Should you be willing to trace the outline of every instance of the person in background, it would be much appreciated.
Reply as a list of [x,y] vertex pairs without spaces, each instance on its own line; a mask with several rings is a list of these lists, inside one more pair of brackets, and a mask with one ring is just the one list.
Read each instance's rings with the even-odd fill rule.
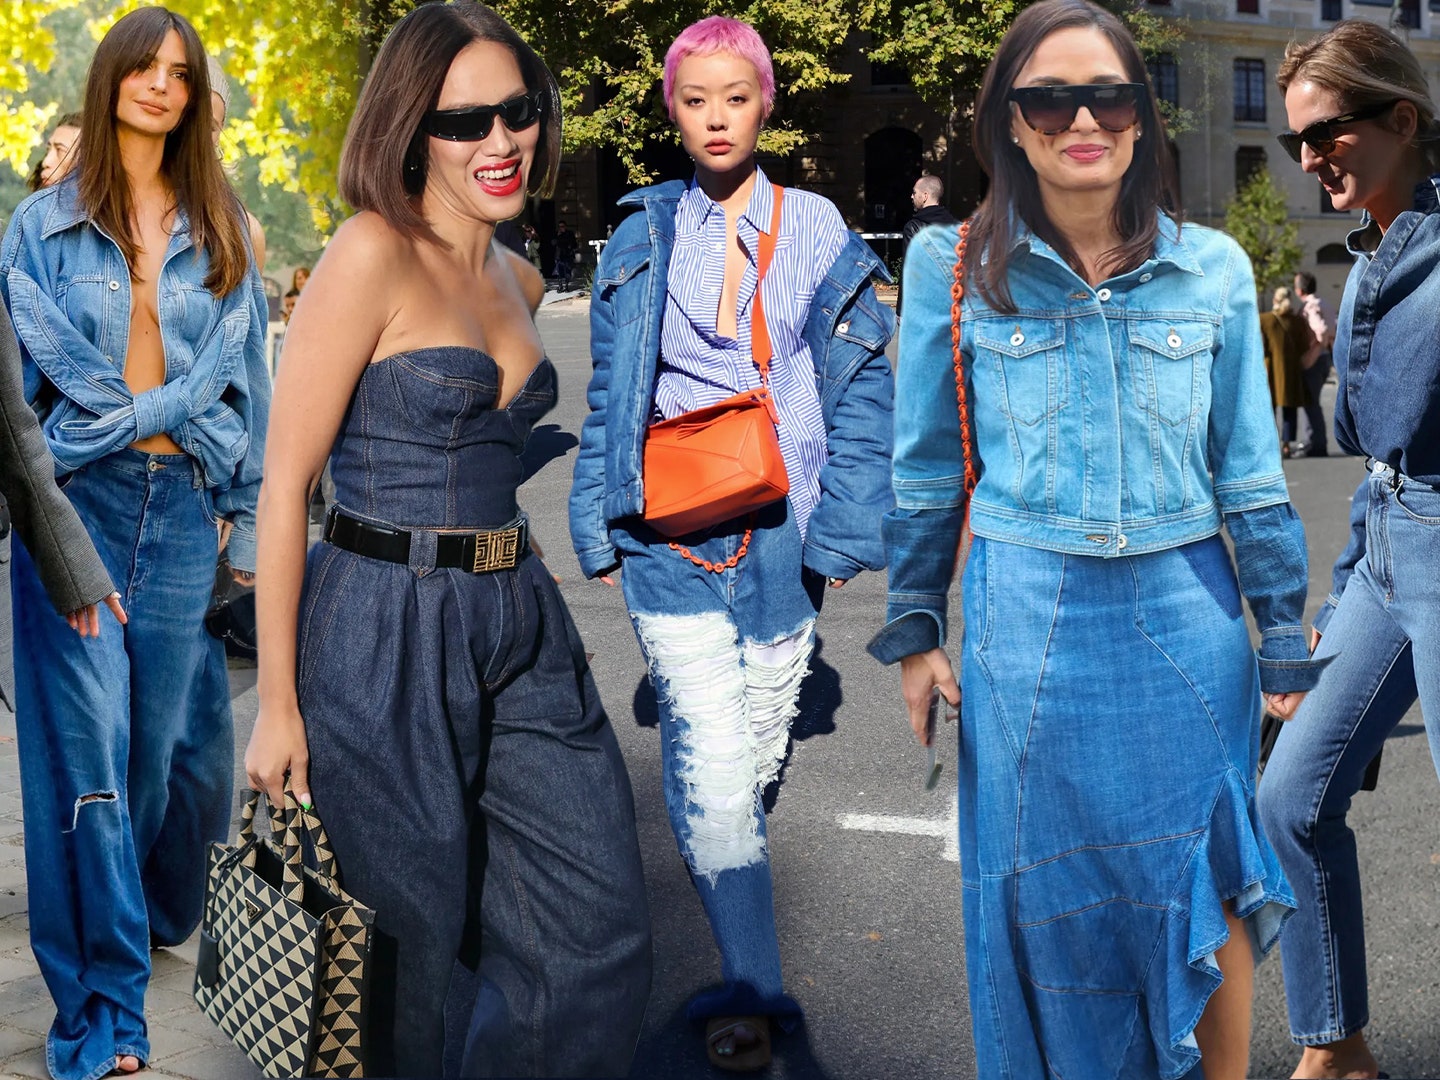
[[[887,623],[869,646],[873,656],[900,665],[901,698],[917,738],[931,746],[936,695],[961,708],[958,796],[965,959],[978,1076],[1000,1080],[1246,1077],[1255,962],[1273,946],[1295,904],[1254,808],[1262,697],[1281,716],[1318,677],[1301,628],[1308,580],[1304,529],[1288,498],[1262,362],[1255,284],[1247,255],[1224,233],[1180,221],[1173,161],[1142,53],[1117,15],[1085,0],[1042,0],[1020,11],[999,45],[976,99],[973,148],[991,183],[985,201],[967,226],[924,229],[912,245],[897,370],[893,511],[882,522],[890,569]],[[963,577],[962,696],[946,647],[950,585],[967,520],[973,536]],[[1243,611],[1246,599],[1261,635],[1257,653]]]
[[1301,302],[1301,312],[1313,336],[1312,345],[1302,360],[1303,376],[1308,399],[1304,407],[1308,430],[1301,453],[1307,457],[1323,457],[1328,455],[1328,432],[1322,404],[1321,395],[1333,365],[1333,344],[1335,336],[1335,318],[1333,309],[1317,292],[1317,282],[1314,274],[1302,271],[1295,275],[1294,283],[1295,293]]
[[[937,177],[927,173],[920,176],[913,185],[911,197],[914,214],[902,229],[902,260],[908,253],[911,241],[924,228],[931,225],[955,224],[957,220],[947,207],[942,204],[943,182]],[[903,300],[903,281],[897,293],[897,318],[901,312]]]
[[524,255],[538,271],[541,267],[540,244],[538,232],[533,224],[525,224],[522,229],[525,245]]
[[299,291],[293,288],[284,294],[281,305],[281,319],[284,323],[288,323],[300,295]]
[[[658,698],[665,809],[718,947],[722,984],[696,994],[686,1014],[703,1025],[710,1063],[734,1071],[763,1069],[771,1060],[771,1035],[795,1028],[802,1008],[784,991],[763,792],[780,772],[815,643],[816,622],[826,590],[884,563],[876,522],[892,504],[889,480],[893,384],[885,348],[893,331],[893,315],[876,299],[871,276],[885,274],[876,254],[846,226],[835,204],[815,193],[773,185],[756,163],[757,137],[774,104],[775,82],[770,51],[751,25],[714,15],[684,29],[666,53],[662,93],[696,173],[626,195],[620,203],[644,208],[625,219],[603,251],[591,308],[592,375],[570,503],[571,536],[583,573],[613,586],[615,569]],[[646,426],[762,386],[769,386],[790,493],[756,511],[681,537],[664,536],[641,518],[648,488],[641,453]],[[774,240],[773,258],[762,284],[759,255],[765,236]]]
[[151,1055],[144,1013],[151,949],[187,939],[201,918],[207,847],[230,827],[234,747],[222,645],[204,629],[222,531],[228,530],[229,561],[242,578],[254,572],[255,512],[269,401],[264,290],[248,250],[245,219],[214,150],[207,58],[191,23],[162,7],[142,7],[116,21],[97,46],[87,77],[79,158],[70,174],[17,207],[0,244],[0,288],[21,344],[26,396],[39,417],[66,492],[124,598],[128,624],[82,643],[55,614],[23,545],[14,558],[17,709],[32,947],[57,1010],[47,1038],[47,1062],[55,1080],[91,1080],[111,1070],[137,1072]]
[[1345,240],[1354,258],[1335,325],[1335,437],[1341,452],[1366,458],[1369,475],[1352,503],[1351,542],[1336,564],[1333,593],[1314,621],[1314,656],[1330,664],[1276,741],[1258,791],[1262,818],[1298,900],[1298,911],[1285,928],[1281,950],[1291,1037],[1302,1049],[1294,1078],[1374,1078],[1381,1073],[1364,1034],[1372,1019],[1368,991],[1362,882],[1356,840],[1346,815],[1370,762],[1418,699],[1434,764],[1440,772],[1440,318],[1440,126],[1425,67],[1401,40],[1372,22],[1349,18],[1319,36],[1289,44],[1276,76],[1290,129],[1278,137],[1289,156],[1322,185],[1338,211],[1364,211],[1360,224]]
[[[213,122],[213,142],[216,152],[220,154],[220,139],[229,110],[231,93],[228,77],[214,56],[206,58],[211,87],[211,111]],[[266,241],[262,226],[254,215],[245,208],[245,213],[253,258],[257,271],[263,275],[266,259]]]
[[1303,317],[1295,311],[1290,289],[1280,286],[1273,293],[1271,311],[1260,314],[1261,332],[1264,344],[1265,364],[1273,406],[1279,410],[1280,449],[1282,457],[1289,458],[1296,435],[1298,408],[1308,402],[1303,375],[1303,360],[1316,343]]
[[311,268],[307,266],[300,266],[293,271],[292,276],[291,291],[298,295],[303,289],[311,274]]
[[[495,227],[553,191],[561,146],[560,91],[539,57],[492,8],[461,0],[418,5],[389,31],[365,80],[340,158],[339,193],[358,212],[336,230],[292,318],[279,374],[261,504],[259,603],[259,710],[244,764],[251,781],[278,802],[289,788],[323,817],[347,889],[377,912],[367,1021],[370,1076],[439,1077],[444,1069],[446,1003],[463,943],[477,940],[479,981],[459,1071],[463,1076],[624,1076],[629,1070],[650,986],[651,936],[630,784],[575,625],[551,576],[527,543],[528,523],[518,504],[523,449],[534,424],[557,404],[557,375],[533,321],[545,284],[526,260],[496,242]],[[322,542],[307,547],[306,506],[328,456],[337,488]]]
[[44,156],[36,163],[27,179],[27,186],[32,193],[57,182],[64,177],[72,165],[81,130],[82,118],[81,113],[75,112],[62,115],[46,140]]
[[564,219],[558,221],[554,238],[555,264],[555,276],[558,280],[559,291],[568,291],[571,286],[575,262],[579,248],[579,241],[569,227]]

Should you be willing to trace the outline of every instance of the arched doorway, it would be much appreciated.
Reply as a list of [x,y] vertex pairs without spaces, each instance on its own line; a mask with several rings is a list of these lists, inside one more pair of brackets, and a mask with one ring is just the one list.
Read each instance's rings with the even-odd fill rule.
[[868,232],[898,232],[914,212],[909,193],[922,171],[923,142],[919,135],[904,128],[886,126],[865,139],[865,225]]

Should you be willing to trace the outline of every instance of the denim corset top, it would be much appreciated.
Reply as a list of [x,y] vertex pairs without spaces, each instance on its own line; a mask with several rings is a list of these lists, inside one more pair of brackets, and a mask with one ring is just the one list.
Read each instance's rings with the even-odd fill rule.
[[405,351],[368,365],[362,374],[330,457],[338,504],[347,511],[380,522],[411,528],[488,528],[506,524],[518,514],[516,492],[526,475],[522,454],[533,425],[556,405],[557,375],[550,361],[543,357],[505,408],[496,408],[501,372],[493,357],[470,346],[434,346]]

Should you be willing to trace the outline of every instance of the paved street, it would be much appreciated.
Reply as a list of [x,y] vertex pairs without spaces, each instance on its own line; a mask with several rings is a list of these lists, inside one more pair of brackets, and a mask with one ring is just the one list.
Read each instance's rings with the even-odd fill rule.
[[[951,750],[942,782],[932,794],[922,791],[924,757],[904,724],[894,675],[875,664],[862,649],[883,618],[884,575],[868,575],[829,596],[792,755],[770,823],[780,933],[788,986],[808,1012],[802,1032],[777,1042],[774,1076],[792,1078],[967,1078],[975,1076],[964,986]],[[655,934],[656,976],[634,1077],[695,1077],[708,1071],[700,1038],[683,1019],[687,997],[718,977],[717,957],[663,812],[655,704],[618,590],[582,580],[568,542],[565,507],[588,372],[586,304],[575,300],[544,308],[540,326],[561,378],[561,405],[535,433],[525,504],[591,653],[595,674],[626,756],[635,791]],[[1440,793],[1416,709],[1387,746],[1379,791],[1357,796],[1351,818],[1358,834],[1366,889],[1373,1048],[1392,1077],[1440,1076]],[[28,946],[19,789],[13,718],[0,708],[0,1073],[44,1078],[42,1037],[52,1013]],[[154,1051],[152,1075],[214,1080],[257,1074],[189,1002],[194,945],[157,952],[148,1010]],[[1292,496],[1310,531],[1312,611],[1328,590],[1330,565],[1345,541],[1348,500],[1362,472],[1354,458],[1287,461]],[[1258,977],[1252,1074],[1287,1077],[1298,1054],[1286,1034],[1278,959],[1270,959]],[[254,671],[231,672],[240,757],[255,712]],[[1136,715],[1134,724],[1164,722],[1164,717]]]

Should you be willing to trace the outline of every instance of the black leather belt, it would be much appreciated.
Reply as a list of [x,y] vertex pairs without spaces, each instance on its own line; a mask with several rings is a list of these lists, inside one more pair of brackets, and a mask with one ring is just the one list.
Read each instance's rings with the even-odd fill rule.
[[[522,516],[514,524],[500,529],[466,533],[434,531],[436,541],[435,568],[460,568],[473,574],[513,569],[529,551],[527,523]],[[328,516],[323,537],[325,541],[362,556],[408,565],[412,532],[363,522],[332,506]]]

